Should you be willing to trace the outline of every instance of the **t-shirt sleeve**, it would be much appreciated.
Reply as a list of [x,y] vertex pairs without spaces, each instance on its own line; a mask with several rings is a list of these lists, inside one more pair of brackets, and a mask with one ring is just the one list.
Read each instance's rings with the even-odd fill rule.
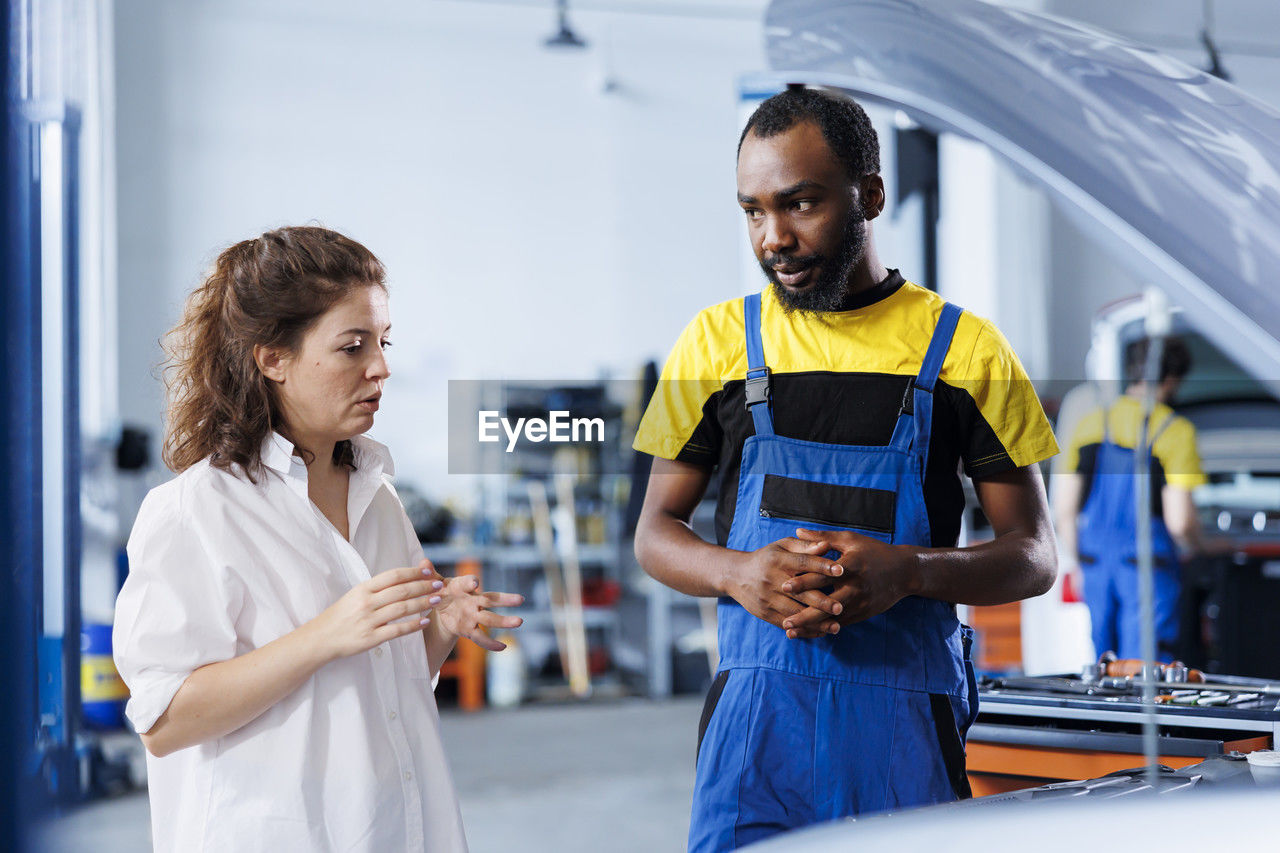
[[990,321],[983,320],[967,364],[956,383],[966,390],[974,403],[968,415],[968,422],[960,424],[963,434],[961,453],[965,472],[970,478],[980,478],[1036,463],[1056,455],[1059,449],[1050,424],[1033,385],[1007,339]]
[[1164,469],[1166,482],[1170,485],[1190,490],[1207,483],[1208,479],[1203,469],[1197,447],[1195,428],[1188,419],[1176,415],[1163,435],[1157,440],[1155,450]]
[[113,636],[114,659],[121,676],[130,691],[125,713],[137,732],[146,734],[167,708],[176,692],[192,671],[211,663],[232,659],[237,653],[237,636],[234,623],[244,601],[243,588],[231,573],[215,566],[183,510],[177,489],[162,487],[151,492],[142,505],[128,543],[129,573],[117,600]]
[[714,395],[722,389],[714,357],[710,349],[702,315],[698,315],[683,331],[668,357],[655,391],[641,420],[633,446],[636,450],[658,457],[711,467],[718,462],[723,437],[710,404]]
[[1102,423],[1103,409],[1094,409],[1081,418],[1070,430],[1063,453],[1061,469],[1061,473],[1082,473],[1082,451],[1088,446],[1096,445],[1101,442],[1103,430]]

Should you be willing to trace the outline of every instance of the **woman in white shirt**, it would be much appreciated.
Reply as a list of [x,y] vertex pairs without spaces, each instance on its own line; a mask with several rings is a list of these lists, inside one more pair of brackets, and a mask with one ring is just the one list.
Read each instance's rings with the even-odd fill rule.
[[441,741],[432,684],[459,636],[500,651],[481,628],[514,628],[521,620],[488,610],[521,603],[521,596],[481,591],[474,577],[441,578],[427,562],[390,481],[392,463],[385,448],[362,435],[371,427],[389,371],[384,353],[390,330],[383,266],[365,247],[330,230],[308,227],[279,229],[228,248],[186,304],[184,316],[169,338],[169,405],[164,460],[179,476],[148,494],[127,544],[131,571],[118,599],[114,635],[115,661],[132,694],[126,712],[147,747],[153,835],[156,851],[457,851],[467,847]]

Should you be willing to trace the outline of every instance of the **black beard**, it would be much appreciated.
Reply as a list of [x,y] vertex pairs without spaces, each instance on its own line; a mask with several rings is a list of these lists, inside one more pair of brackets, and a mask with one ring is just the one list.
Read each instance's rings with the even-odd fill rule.
[[[759,264],[771,283],[773,291],[785,314],[789,315],[795,312],[816,313],[839,310],[845,300],[853,270],[864,257],[866,248],[865,215],[859,200],[846,218],[840,252],[831,263],[822,255],[812,255],[800,258],[777,255]],[[816,283],[805,291],[793,293],[787,290],[778,279],[772,265],[797,265],[809,266],[821,265],[822,269]]]

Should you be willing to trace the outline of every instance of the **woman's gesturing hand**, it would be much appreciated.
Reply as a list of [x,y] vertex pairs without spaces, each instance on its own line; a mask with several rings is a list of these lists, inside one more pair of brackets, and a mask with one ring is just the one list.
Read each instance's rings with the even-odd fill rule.
[[419,631],[430,621],[427,611],[440,603],[445,584],[425,560],[422,565],[387,570],[354,587],[309,623],[331,660],[364,652],[387,641]]
[[424,560],[421,567],[432,571],[432,577],[445,583],[436,612],[440,628],[456,637],[464,637],[490,651],[502,651],[506,645],[488,636],[483,629],[490,628],[512,629],[522,625],[521,617],[503,615],[491,612],[489,608],[518,606],[524,602],[524,597],[518,594],[482,591],[477,577],[470,575],[463,575],[449,579],[444,579],[434,573],[429,561]]

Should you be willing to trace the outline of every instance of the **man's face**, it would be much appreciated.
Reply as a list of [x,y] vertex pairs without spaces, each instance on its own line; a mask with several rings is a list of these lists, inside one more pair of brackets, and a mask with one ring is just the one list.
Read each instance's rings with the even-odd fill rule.
[[746,215],[752,248],[785,311],[824,311],[838,309],[846,293],[851,274],[866,252],[865,211],[857,188],[827,144],[817,124],[802,121],[786,131],[764,139],[748,133],[739,152],[737,172],[738,200]]

